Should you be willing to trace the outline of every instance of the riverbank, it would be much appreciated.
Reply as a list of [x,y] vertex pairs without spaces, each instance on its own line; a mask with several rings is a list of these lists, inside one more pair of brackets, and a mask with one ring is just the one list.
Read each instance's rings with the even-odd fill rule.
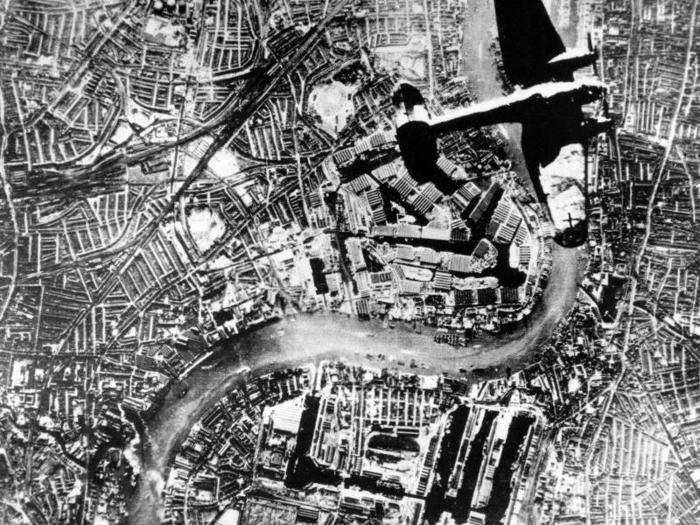
[[[409,329],[388,329],[375,321],[362,321],[339,314],[317,314],[287,318],[230,341],[192,372],[186,380],[189,386],[187,394],[180,398],[174,391],[167,394],[158,412],[145,423],[142,453],[142,477],[130,510],[130,523],[157,523],[161,502],[160,493],[168,472],[168,464],[194,423],[231,388],[245,380],[248,374],[258,375],[271,370],[324,360],[343,359],[353,363],[379,367],[407,368],[412,359],[426,367],[415,369],[415,373],[439,373],[458,374],[460,369],[469,370],[479,368],[516,366],[530,360],[532,352],[542,342],[547,340],[556,325],[574,303],[580,274],[579,256],[582,252],[555,247],[552,254],[553,262],[552,278],[539,305],[533,312],[528,322],[512,332],[495,335],[484,334],[476,337],[468,347],[458,349],[434,342],[429,334],[418,334]],[[380,353],[387,358],[380,361],[373,357]]]

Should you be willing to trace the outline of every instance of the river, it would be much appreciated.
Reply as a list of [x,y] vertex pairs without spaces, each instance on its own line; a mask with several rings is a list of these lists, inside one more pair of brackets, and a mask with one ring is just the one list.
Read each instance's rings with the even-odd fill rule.
[[[133,498],[130,511],[130,522],[136,524],[157,523],[161,489],[167,474],[169,460],[192,426],[226,391],[245,378],[239,372],[242,366],[249,367],[252,374],[274,369],[323,360],[340,359],[377,366],[398,366],[397,361],[409,363],[411,359],[428,364],[428,370],[418,370],[419,373],[456,373],[462,368],[514,365],[527,360],[534,348],[549,337],[556,324],[571,307],[576,297],[580,251],[554,247],[552,277],[539,306],[535,308],[528,323],[510,333],[478,336],[467,348],[458,349],[434,342],[428,334],[417,334],[410,330],[384,328],[379,323],[363,321],[337,314],[306,315],[285,319],[234,339],[201,366],[193,371],[187,379],[189,391],[182,399],[170,392],[156,415],[145,423],[142,457],[142,479]],[[365,354],[384,354],[394,361],[367,361]]]
[[[189,390],[183,399],[169,393],[161,409],[146,425],[142,458],[142,479],[130,507],[130,524],[157,523],[161,504],[160,491],[167,476],[169,460],[194,423],[231,388],[245,378],[238,371],[245,366],[254,374],[269,370],[322,360],[340,359],[376,366],[398,366],[397,360],[408,364],[412,359],[428,365],[428,370],[419,368],[418,373],[457,373],[459,369],[485,368],[492,366],[513,366],[531,360],[533,350],[543,341],[548,339],[557,323],[573,305],[580,276],[580,251],[565,249],[554,245],[550,283],[527,323],[512,332],[495,335],[483,334],[471,341],[468,347],[459,349],[435,343],[428,333],[418,334],[406,329],[388,329],[375,322],[362,321],[339,314],[308,315],[285,319],[233,340],[201,366],[193,371],[187,379]],[[470,4],[464,42],[465,54],[471,60],[462,72],[478,80],[474,86],[480,99],[487,99],[502,94],[488,50],[495,23],[490,2],[479,0]],[[519,146],[520,125],[505,125],[501,129],[507,139],[515,170],[529,183]],[[365,354],[384,354],[393,361],[367,361]]]

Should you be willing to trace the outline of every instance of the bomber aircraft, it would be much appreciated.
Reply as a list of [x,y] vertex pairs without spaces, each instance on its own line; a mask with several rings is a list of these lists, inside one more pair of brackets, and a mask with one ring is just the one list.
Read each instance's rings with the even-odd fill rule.
[[[555,241],[566,247],[579,246],[587,240],[588,178],[588,146],[591,139],[612,129],[611,121],[607,114],[606,85],[594,79],[574,80],[574,71],[589,66],[595,67],[600,53],[592,47],[589,36],[588,49],[581,51],[567,50],[552,23],[541,0],[494,0],[496,18],[504,72],[510,83],[517,87],[513,93],[450,111],[432,118],[418,89],[408,84],[400,84],[393,97],[396,112],[395,123],[400,152],[409,173],[419,181],[429,180],[438,157],[437,138],[444,133],[505,123],[518,123],[522,125],[521,142],[522,152],[535,194],[555,228]],[[574,167],[582,177],[583,185],[569,202],[555,204],[545,192],[540,180],[541,170],[557,161],[563,146],[580,145],[582,153]],[[594,104],[598,115],[584,116],[584,106]]]

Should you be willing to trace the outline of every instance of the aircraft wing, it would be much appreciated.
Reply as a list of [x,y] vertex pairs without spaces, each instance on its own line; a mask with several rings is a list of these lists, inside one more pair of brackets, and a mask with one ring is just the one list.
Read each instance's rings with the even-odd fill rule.
[[[551,82],[539,84],[526,89],[517,90],[511,94],[460,108],[450,109],[442,115],[432,118],[429,123],[434,133],[440,133],[510,122],[540,121],[546,124],[551,120],[552,115],[559,115],[561,104],[577,106],[597,100],[606,89],[605,84],[594,80],[567,82]],[[574,115],[578,122],[581,118],[578,113]]]
[[565,72],[553,77],[552,72],[548,65],[551,60],[567,50],[553,25],[541,0],[494,0],[497,26],[504,70],[511,83],[527,87],[539,83],[553,80],[564,81],[574,80],[571,72]]

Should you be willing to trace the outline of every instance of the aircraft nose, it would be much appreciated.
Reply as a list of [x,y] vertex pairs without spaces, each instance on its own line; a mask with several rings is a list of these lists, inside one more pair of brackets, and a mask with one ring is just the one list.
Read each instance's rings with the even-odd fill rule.
[[608,91],[608,86],[604,84],[600,84],[592,87],[596,95],[600,97],[602,96],[606,96]]
[[607,86],[603,85],[588,85],[586,90],[584,92],[584,98],[583,103],[587,103],[596,101],[607,96]]

